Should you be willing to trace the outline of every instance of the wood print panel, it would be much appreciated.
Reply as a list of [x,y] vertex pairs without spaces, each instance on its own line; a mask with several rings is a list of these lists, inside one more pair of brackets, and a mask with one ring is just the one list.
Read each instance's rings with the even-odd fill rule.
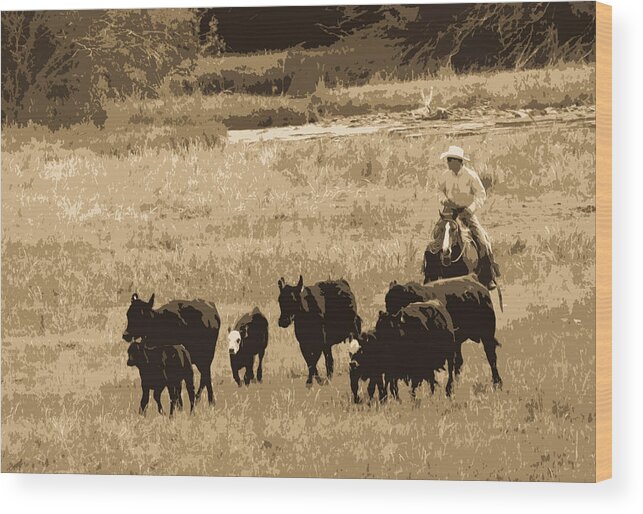
[[611,476],[611,134],[610,10],[592,2],[556,2],[297,7],[2,12],[2,472],[591,482]]

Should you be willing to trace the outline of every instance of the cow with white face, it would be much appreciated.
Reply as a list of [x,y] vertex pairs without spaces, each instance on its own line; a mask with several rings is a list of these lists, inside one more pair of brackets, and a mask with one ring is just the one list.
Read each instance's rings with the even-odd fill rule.
[[241,333],[237,330],[231,330],[228,334],[228,348],[230,355],[236,355],[239,351],[241,347]]
[[258,382],[262,382],[262,363],[268,342],[268,321],[256,306],[252,312],[243,315],[236,323],[233,328],[228,328],[228,348],[233,378],[238,386],[242,386],[239,374],[240,369],[245,368],[244,384],[248,385],[255,378],[254,371],[254,364],[255,356],[258,356],[258,364],[256,378]]

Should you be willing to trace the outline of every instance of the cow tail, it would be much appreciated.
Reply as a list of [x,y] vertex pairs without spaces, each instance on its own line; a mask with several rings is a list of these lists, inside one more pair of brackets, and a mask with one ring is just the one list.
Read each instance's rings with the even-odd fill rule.
[[503,303],[503,298],[500,286],[497,286],[497,292],[498,294],[501,311],[502,312],[504,312]]

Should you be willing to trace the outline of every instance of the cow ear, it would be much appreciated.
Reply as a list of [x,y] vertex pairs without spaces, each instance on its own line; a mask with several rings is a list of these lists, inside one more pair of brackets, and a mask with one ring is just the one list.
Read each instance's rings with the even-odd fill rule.
[[154,304],[155,294],[153,293],[148,301],[148,304],[150,308],[152,308]]
[[397,281],[395,280],[394,280],[390,282],[389,287],[390,288],[397,285]]
[[300,275],[299,280],[297,284],[297,288],[301,291],[303,290],[303,277],[304,276]]
[[136,293],[134,293],[131,298],[132,303],[137,300],[139,299],[138,294]]
[[281,277],[278,281],[278,286],[280,290],[284,288],[285,282],[283,277]]
[[384,317],[386,313],[384,311],[380,310],[378,314],[379,319],[380,318]]

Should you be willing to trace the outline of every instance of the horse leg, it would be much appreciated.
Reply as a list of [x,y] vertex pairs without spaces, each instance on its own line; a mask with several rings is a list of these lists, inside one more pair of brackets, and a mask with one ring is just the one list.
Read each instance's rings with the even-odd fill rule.
[[439,258],[439,253],[434,254],[427,250],[426,249],[424,260],[424,284],[438,280],[440,277],[441,264],[437,262]]

